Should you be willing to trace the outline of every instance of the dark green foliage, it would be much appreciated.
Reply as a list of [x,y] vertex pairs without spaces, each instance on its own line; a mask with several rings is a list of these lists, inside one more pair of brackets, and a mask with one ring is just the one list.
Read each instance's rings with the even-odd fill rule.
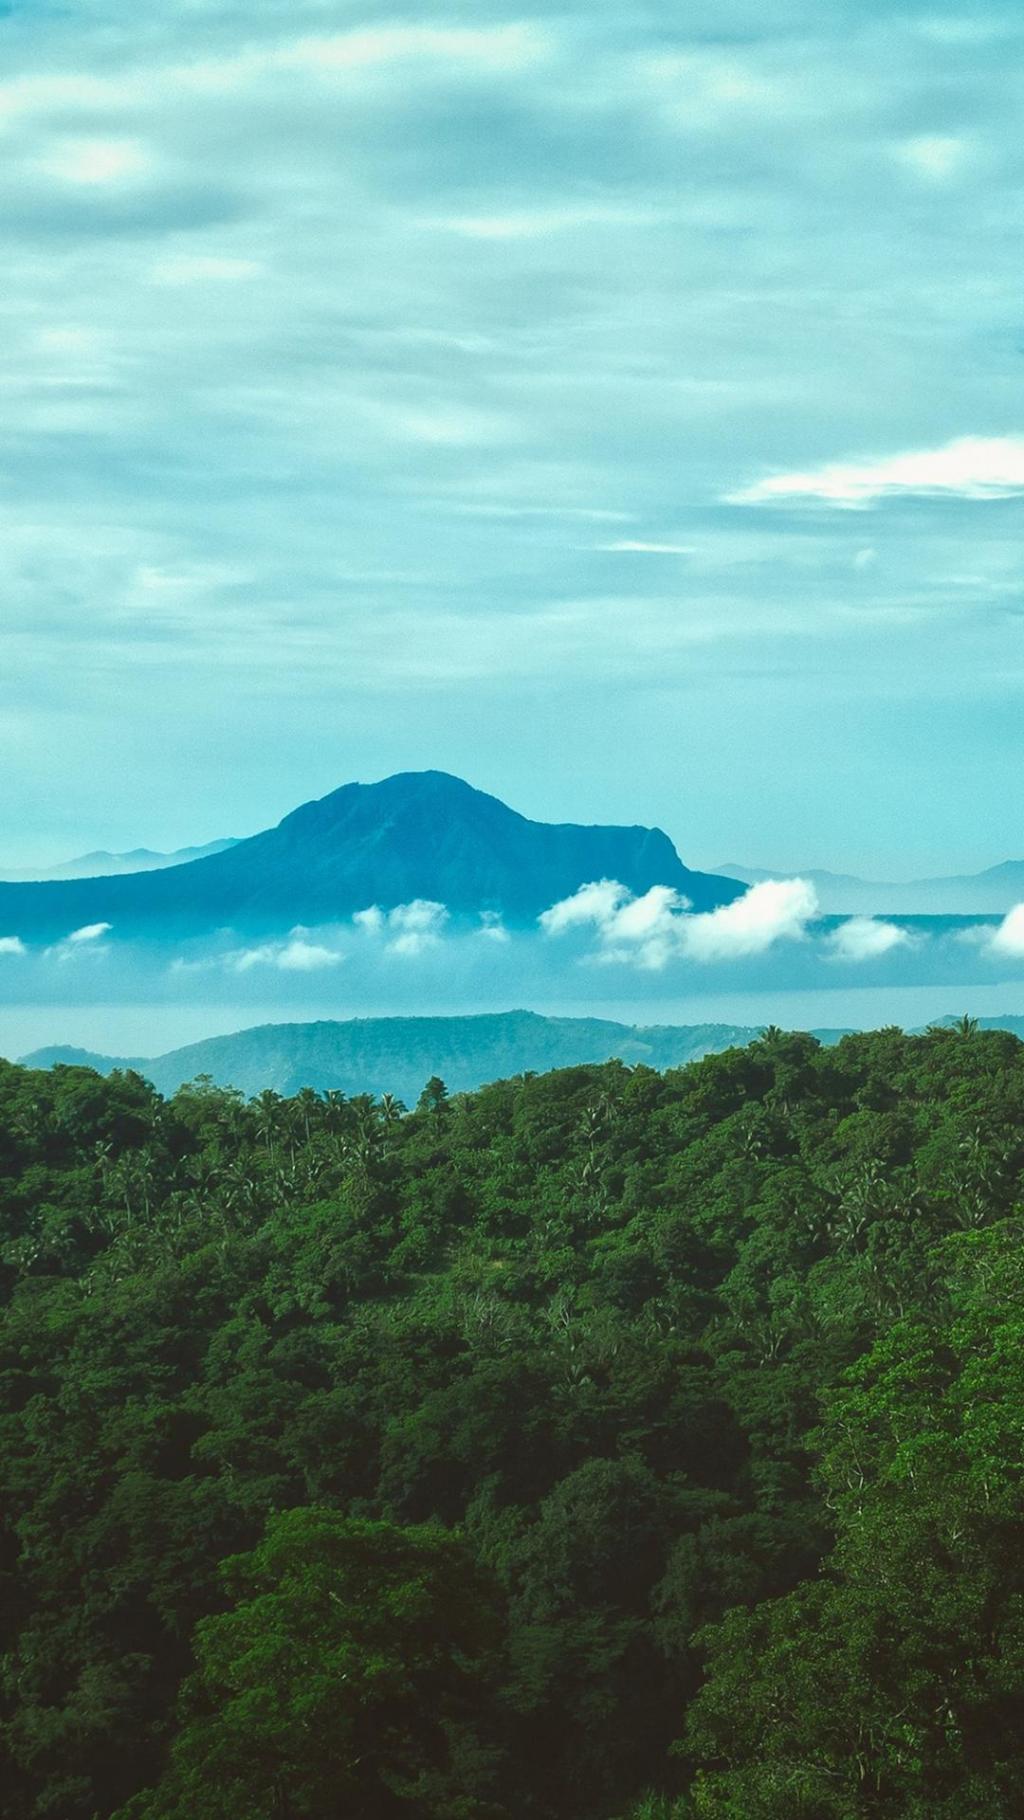
[[393,1100],[265,1093],[252,1102],[200,1080],[165,1102],[136,1075],[0,1067],[0,1716],[5,1820],[543,1820],[953,1820],[1000,1820],[1024,1810],[1024,1220],[1024,1051],[1013,1037],[964,1025],[912,1038],[886,1030],[826,1048],[782,1031],[668,1075],[612,1063],[502,1082],[467,1097],[432,1079],[413,1114]]
[[324,1508],[301,1508],[273,1517],[258,1548],[224,1563],[220,1576],[233,1601],[229,1611],[201,1620],[196,1632],[197,1668],[182,1691],[182,1723],[162,1785],[123,1809],[125,1820],[192,1820],[197,1816],[266,1820],[348,1811],[375,1820],[413,1812],[451,1820],[475,1820],[495,1811],[480,1793],[494,1779],[495,1759],[473,1736],[473,1695],[494,1649],[498,1630],[492,1590],[468,1550],[444,1529],[352,1520]]

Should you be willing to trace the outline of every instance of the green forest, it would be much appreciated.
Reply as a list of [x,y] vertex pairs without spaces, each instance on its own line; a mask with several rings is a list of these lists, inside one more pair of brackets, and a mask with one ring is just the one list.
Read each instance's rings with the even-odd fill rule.
[[457,1097],[435,1078],[410,1111],[390,1096],[236,1094],[201,1079],[164,1100],[136,1073],[0,1065],[0,1509],[2,1810],[6,1820],[898,1820],[998,1820],[1024,1812],[1024,1044],[968,1022],[913,1037],[888,1028],[832,1046],[770,1028],[751,1044],[666,1073],[616,1062],[512,1079]]

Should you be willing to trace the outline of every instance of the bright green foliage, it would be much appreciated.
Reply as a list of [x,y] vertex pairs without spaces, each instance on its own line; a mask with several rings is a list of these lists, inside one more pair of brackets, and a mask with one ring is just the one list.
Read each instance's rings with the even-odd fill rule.
[[664,1075],[614,1062],[502,1082],[465,1096],[430,1082],[420,1108],[335,1094],[245,1099],[201,1080],[164,1101],[136,1075],[0,1067],[0,1760],[4,1820],[300,1820],[934,1820],[1008,1820],[1024,1811],[1024,1591],[1022,1178],[1024,1174],[1024,1048],[1012,1037],[967,1026],[912,1038],[888,1029],[822,1049],[810,1036],[768,1030],[758,1042]]

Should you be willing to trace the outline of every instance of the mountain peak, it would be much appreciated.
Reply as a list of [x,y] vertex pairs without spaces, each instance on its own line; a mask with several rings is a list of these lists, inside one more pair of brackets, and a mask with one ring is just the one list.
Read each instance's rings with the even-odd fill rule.
[[211,856],[157,872],[62,883],[0,885],[0,924],[26,938],[103,920],[124,933],[178,933],[229,926],[241,931],[265,931],[338,922],[373,904],[388,909],[420,898],[442,903],[455,918],[493,910],[512,924],[529,925],[546,909],[594,880],[614,879],[638,895],[658,884],[675,888],[698,911],[734,900],[746,887],[732,880],[688,870],[667,835],[658,828],[543,823],[529,820],[496,798],[443,771],[400,772],[373,784],[350,783],[291,812],[276,826]]

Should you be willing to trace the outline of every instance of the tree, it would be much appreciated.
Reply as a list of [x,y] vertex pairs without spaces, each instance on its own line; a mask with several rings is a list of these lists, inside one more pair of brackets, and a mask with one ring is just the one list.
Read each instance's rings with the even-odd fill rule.
[[496,1769],[495,1753],[470,1725],[499,1635],[494,1593],[461,1539],[435,1525],[400,1529],[388,1523],[348,1519],[327,1508],[291,1509],[272,1519],[258,1548],[224,1563],[222,1578],[233,1603],[228,1611],[201,1621],[196,1634],[197,1670],[182,1692],[181,1729],[160,1785],[122,1809],[121,1820],[331,1820],[350,1815],[361,1820],[484,1820],[503,1811],[484,1797]]
[[420,1113],[433,1114],[438,1120],[447,1108],[449,1096],[445,1082],[437,1076],[432,1076],[423,1089],[419,1097],[416,1110]]

